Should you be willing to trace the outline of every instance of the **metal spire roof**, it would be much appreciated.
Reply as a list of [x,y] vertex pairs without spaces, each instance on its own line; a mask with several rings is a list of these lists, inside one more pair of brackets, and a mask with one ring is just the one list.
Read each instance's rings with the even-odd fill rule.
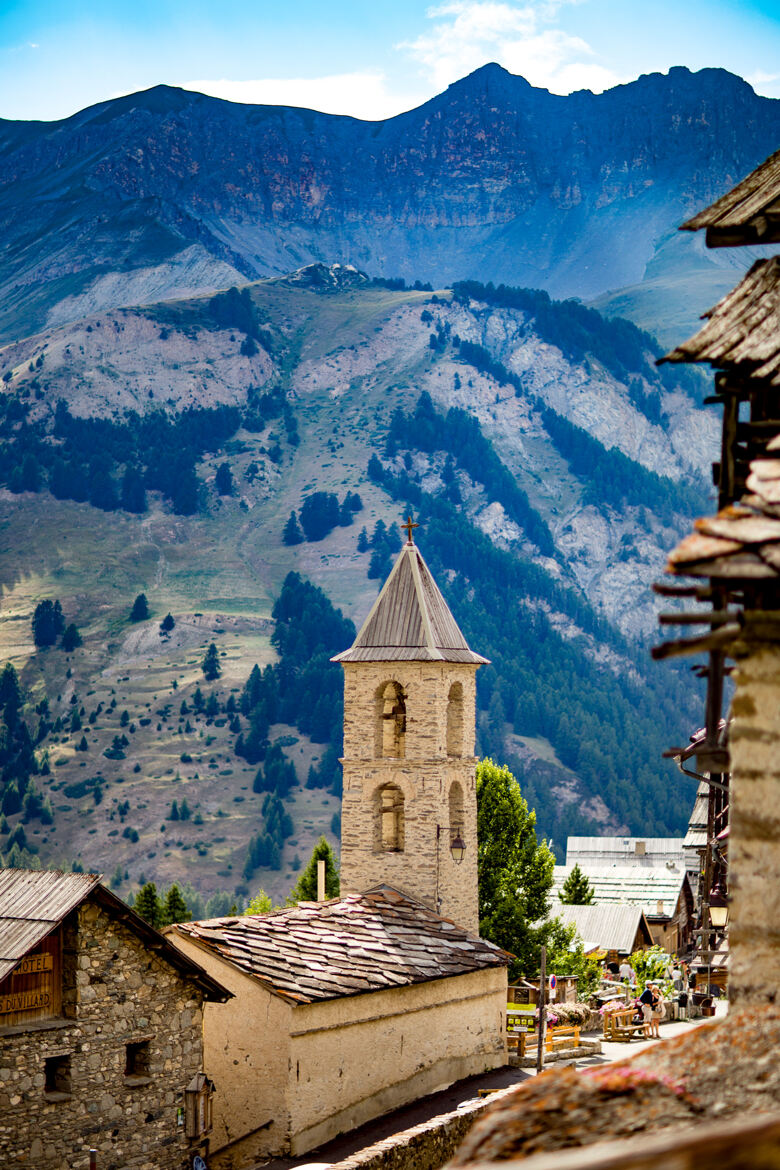
[[390,574],[351,648],[335,656],[333,662],[424,661],[439,661],[484,664],[489,661],[469,648],[417,547],[413,542],[411,537],[403,547]]

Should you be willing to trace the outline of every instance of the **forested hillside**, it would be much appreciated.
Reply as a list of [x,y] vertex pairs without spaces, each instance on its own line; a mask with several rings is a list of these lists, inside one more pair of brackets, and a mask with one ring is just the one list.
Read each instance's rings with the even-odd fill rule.
[[[693,793],[660,753],[691,732],[700,705],[688,675],[648,659],[656,613],[649,585],[661,572],[664,552],[708,499],[706,464],[714,422],[702,407],[702,379],[657,370],[658,343],[635,327],[529,290],[466,283],[439,292],[369,279],[354,269],[315,267],[222,294],[95,316],[22,340],[0,352],[0,518],[4,530],[2,656],[18,671],[21,698],[6,719],[17,744],[4,766],[0,854],[102,868],[123,893],[145,880],[190,882],[188,896],[248,897],[259,885],[282,897],[320,832],[339,839],[341,675],[328,659],[349,644],[401,545],[400,519],[410,507],[420,521],[419,544],[472,647],[492,660],[479,674],[478,749],[513,765],[545,833],[561,844],[568,832],[677,832],[687,820]],[[43,601],[58,615],[52,638],[33,637],[33,616]]]

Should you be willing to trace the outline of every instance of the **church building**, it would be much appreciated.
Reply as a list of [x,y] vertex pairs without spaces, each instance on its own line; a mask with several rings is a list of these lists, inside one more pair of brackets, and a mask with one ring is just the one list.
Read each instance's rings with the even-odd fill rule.
[[341,875],[342,892],[363,890],[380,881],[391,883],[474,933],[478,933],[477,836],[474,742],[477,668],[488,661],[469,648],[410,534],[409,538],[352,647],[333,659],[342,663],[345,673]]
[[468,647],[413,540],[410,536],[352,647],[337,656],[345,671],[341,897],[256,916],[232,917],[168,927],[167,938],[234,994],[229,1004],[208,1006],[204,1023],[206,1069],[221,1088],[215,1100],[210,1166],[239,1170],[266,1156],[304,1153],[365,1122],[462,1079],[506,1064],[507,954],[478,936],[477,833],[474,742],[476,669],[486,661]]

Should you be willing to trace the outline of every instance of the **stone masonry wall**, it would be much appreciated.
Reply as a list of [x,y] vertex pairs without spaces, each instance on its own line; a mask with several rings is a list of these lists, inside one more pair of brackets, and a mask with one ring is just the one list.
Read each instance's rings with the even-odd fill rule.
[[730,807],[729,870],[730,918],[730,953],[729,998],[731,1003],[778,1002],[780,963],[780,845],[780,643],[750,649],[739,659],[731,734],[732,785]]
[[[474,738],[475,722],[475,666],[447,663],[345,663],[344,738],[341,862],[342,893],[360,891],[384,881],[415,897],[472,932],[478,934],[477,852]],[[406,696],[405,752],[403,758],[376,758],[378,693],[389,682],[401,683]],[[388,853],[377,846],[377,793],[383,784],[393,782],[404,793],[404,851]],[[459,757],[447,755],[447,712],[449,691],[454,682],[463,686],[463,754]],[[456,780],[462,789],[462,828],[466,849],[461,865],[456,865],[450,853],[450,790]],[[437,840],[437,825],[443,826]]]
[[[0,1031],[0,1150],[4,1167],[24,1167],[28,1170],[81,1170],[89,1165],[88,1148],[98,1149],[98,1170],[178,1170],[186,1164],[184,1129],[177,1125],[177,1107],[183,1105],[183,1090],[202,1065],[202,1008],[200,992],[99,906],[87,901],[67,919],[64,940],[66,969],[70,966],[73,978],[63,1006],[66,1020]],[[71,1095],[56,1101],[45,1093],[44,1061],[50,1056],[71,1056]],[[149,1076],[146,1083],[132,1084],[125,1078],[126,1043],[149,1040]]]

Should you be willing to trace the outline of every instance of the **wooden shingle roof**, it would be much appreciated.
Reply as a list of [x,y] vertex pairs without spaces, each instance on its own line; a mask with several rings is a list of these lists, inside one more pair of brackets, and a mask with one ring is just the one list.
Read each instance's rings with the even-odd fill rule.
[[708,247],[780,243],[780,150],[772,155],[727,193],[681,226],[681,230],[694,231],[706,228],[706,243]]
[[402,549],[390,574],[351,647],[333,658],[333,662],[438,661],[483,664],[489,661],[472,651],[468,646],[416,545],[408,541]]
[[7,976],[22,958],[57,928],[67,915],[88,898],[95,900],[112,917],[120,920],[153,952],[199,986],[206,999],[223,1002],[233,996],[197,964],[181,952],[102,884],[100,874],[81,874],[47,870],[36,871],[3,867],[0,871],[0,980]]
[[[685,893],[686,887],[690,896],[690,887],[685,869],[647,868],[628,866],[605,866],[581,865],[580,869],[594,890],[593,905],[612,904],[625,904],[641,907],[647,919],[672,918],[681,893]],[[574,866],[555,866],[553,873],[552,901],[554,914],[560,904],[558,895]],[[659,903],[663,903],[663,910],[659,911]]]
[[297,1005],[395,988],[508,964],[508,955],[493,944],[472,935],[415,900],[384,884],[364,892],[321,903],[310,902],[262,916],[228,917],[168,927],[166,934],[184,936],[263,983],[275,994]]
[[738,504],[725,507],[714,516],[698,519],[694,522],[695,531],[684,539],[668,556],[667,572],[679,575],[728,580],[780,581],[780,434],[767,445],[767,457],[752,461],[747,484],[749,493]]
[[690,339],[674,349],[661,360],[672,362],[706,362],[719,369],[739,369],[740,375],[756,382],[761,381],[768,387],[780,387],[780,256],[755,262],[741,282],[713,308],[706,313],[707,323]]

